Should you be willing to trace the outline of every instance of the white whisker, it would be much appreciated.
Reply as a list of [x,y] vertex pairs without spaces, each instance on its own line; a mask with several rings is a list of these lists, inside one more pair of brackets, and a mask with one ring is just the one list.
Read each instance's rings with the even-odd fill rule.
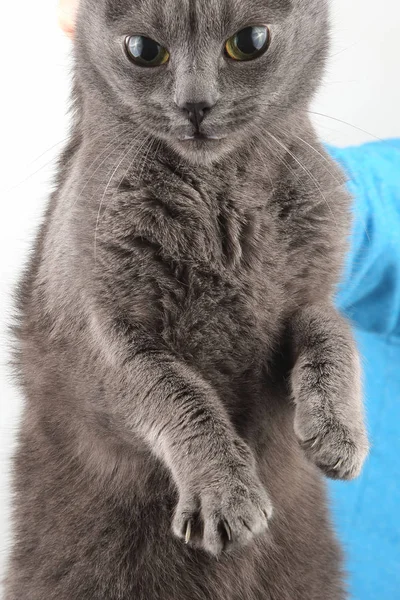
[[117,164],[112,173],[109,179],[102,196],[99,205],[96,221],[95,231],[94,238],[94,258],[96,263],[96,254],[97,234],[102,205],[112,181],[119,168],[128,155],[135,143],[136,140],[132,141],[127,150],[123,153],[122,157]]
[[287,147],[287,146],[278,140],[274,135],[267,131],[267,135],[273,139],[280,147],[285,150],[308,176],[313,182],[315,186],[318,190],[321,196],[324,200],[330,212],[335,223],[338,229],[338,224],[336,220],[335,216],[329,203],[326,197],[323,192],[321,187],[319,183],[315,177]]
[[[148,140],[151,136],[151,134],[147,134],[140,144],[132,159],[130,161],[127,168],[124,173],[117,186],[111,198],[109,205],[113,203],[114,199],[117,194],[122,183],[127,176],[133,164],[141,150],[145,145]],[[107,207],[104,212],[104,217],[107,211]],[[136,136],[134,140],[135,141],[137,140],[138,136]]]

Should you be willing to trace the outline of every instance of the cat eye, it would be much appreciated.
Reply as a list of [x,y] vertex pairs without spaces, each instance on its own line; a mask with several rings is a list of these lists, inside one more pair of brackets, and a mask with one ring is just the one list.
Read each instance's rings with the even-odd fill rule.
[[227,40],[225,47],[225,51],[228,57],[236,61],[248,61],[256,59],[266,52],[270,44],[271,36],[268,26],[250,26],[241,30]]
[[160,66],[168,62],[170,56],[168,51],[154,40],[140,35],[134,35],[125,37],[125,48],[129,59],[138,65],[145,67],[155,67]]

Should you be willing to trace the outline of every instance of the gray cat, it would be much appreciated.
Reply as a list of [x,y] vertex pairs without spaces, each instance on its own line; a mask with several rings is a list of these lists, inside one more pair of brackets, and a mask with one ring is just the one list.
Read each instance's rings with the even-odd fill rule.
[[345,479],[358,476],[368,448],[363,422],[358,355],[348,326],[331,304],[346,247],[349,222],[349,199],[343,188],[343,176],[316,140],[307,107],[321,77],[328,45],[327,8],[322,0],[82,0],[78,17],[75,47],[73,125],[69,143],[60,163],[58,180],[29,265],[19,290],[18,367],[26,404],[15,463],[15,537],[6,584],[5,600],[340,600],[346,597],[340,551],[329,522],[322,474]]

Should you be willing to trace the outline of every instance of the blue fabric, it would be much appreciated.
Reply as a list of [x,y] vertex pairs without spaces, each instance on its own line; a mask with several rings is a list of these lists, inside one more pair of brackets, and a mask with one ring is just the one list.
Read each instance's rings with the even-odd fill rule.
[[372,449],[362,476],[352,483],[332,482],[331,487],[332,501],[337,527],[347,553],[351,597],[355,600],[400,600],[400,140],[390,140],[346,149],[328,148],[332,155],[342,165],[349,176],[349,188],[354,197],[354,223],[350,250],[343,279],[337,294],[337,306],[354,322],[357,338],[363,359],[367,416]]

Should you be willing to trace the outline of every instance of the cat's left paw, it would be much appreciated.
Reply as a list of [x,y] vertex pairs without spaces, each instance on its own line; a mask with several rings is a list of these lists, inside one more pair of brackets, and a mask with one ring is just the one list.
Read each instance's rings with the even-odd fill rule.
[[354,430],[335,419],[321,423],[314,419],[308,420],[306,427],[302,427],[301,420],[295,419],[295,429],[299,442],[309,459],[315,464],[330,478],[349,480],[356,478],[360,473],[365,460],[368,454],[369,446],[366,434],[363,430]]

